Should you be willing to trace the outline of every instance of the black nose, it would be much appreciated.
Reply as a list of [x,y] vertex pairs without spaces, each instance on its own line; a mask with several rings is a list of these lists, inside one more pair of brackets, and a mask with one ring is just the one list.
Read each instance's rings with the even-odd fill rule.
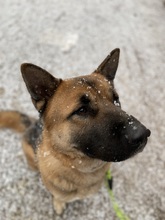
[[139,147],[141,145],[145,145],[147,141],[147,139],[150,135],[151,133],[149,129],[148,129],[142,124],[134,117],[133,116],[129,116],[127,121],[125,125],[124,137],[128,144],[136,148],[137,147]]

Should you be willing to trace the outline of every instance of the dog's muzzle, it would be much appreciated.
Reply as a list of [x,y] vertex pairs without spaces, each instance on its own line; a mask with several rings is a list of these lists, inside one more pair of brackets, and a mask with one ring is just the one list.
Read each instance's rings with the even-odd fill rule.
[[[149,129],[148,129],[139,121],[134,117],[126,114],[125,120],[121,123],[119,120],[119,123],[115,123],[115,126],[113,127],[113,131],[118,131],[118,136],[119,140],[120,141],[116,140],[116,147],[113,148],[113,152],[112,153],[113,157],[112,161],[117,162],[117,161],[121,161],[129,158],[142,151],[144,148],[151,133]],[[115,148],[116,150],[116,151],[114,150]]]
[[130,149],[131,147],[134,152],[132,153],[135,154],[143,150],[143,149],[147,142],[147,138],[149,137],[151,133],[149,129],[148,129],[142,124],[134,117],[133,116],[129,116],[128,119],[127,123],[126,123],[124,128],[121,133],[122,133],[122,140],[124,145],[129,146]]
[[129,115],[125,112],[119,109],[115,109],[115,110],[108,113],[96,123],[91,125],[86,128],[84,133],[79,133],[82,135],[75,135],[74,142],[79,144],[77,148],[87,155],[92,158],[96,158],[104,161],[111,162],[117,162],[125,160],[129,158],[142,151],[147,143],[148,138],[150,135],[150,130],[146,128],[143,124],[134,117]]

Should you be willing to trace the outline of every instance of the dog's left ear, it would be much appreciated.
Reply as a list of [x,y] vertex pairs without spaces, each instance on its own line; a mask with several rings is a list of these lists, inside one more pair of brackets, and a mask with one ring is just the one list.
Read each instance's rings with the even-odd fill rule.
[[105,76],[109,81],[113,81],[115,77],[116,72],[118,67],[120,52],[120,50],[121,49],[117,48],[112,51],[111,52],[99,66],[95,72],[95,73],[99,73]]
[[42,113],[47,103],[50,98],[54,93],[62,80],[54,77],[49,73],[45,70],[35,65],[27,63],[25,63],[21,65],[21,70],[24,81],[28,90],[30,94],[34,105],[39,112]]

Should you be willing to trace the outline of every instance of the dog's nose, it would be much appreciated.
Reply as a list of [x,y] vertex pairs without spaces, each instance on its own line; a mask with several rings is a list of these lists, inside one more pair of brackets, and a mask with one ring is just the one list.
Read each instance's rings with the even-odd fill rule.
[[136,148],[137,147],[138,147],[147,141],[147,139],[150,135],[151,133],[149,129],[148,129],[142,124],[134,117],[133,116],[129,116],[127,121],[125,125],[125,127],[124,136],[128,144]]

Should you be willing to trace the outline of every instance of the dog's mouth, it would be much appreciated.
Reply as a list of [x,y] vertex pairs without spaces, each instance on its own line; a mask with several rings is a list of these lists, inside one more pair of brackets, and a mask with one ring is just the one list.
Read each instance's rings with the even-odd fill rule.
[[[105,155],[102,157],[100,159],[107,162],[120,162],[128,159],[132,157],[133,157],[139,153],[141,153],[144,149],[147,143],[147,138],[146,140],[140,143],[135,144],[131,146],[127,146],[127,150],[124,150],[122,149],[118,151],[117,149],[117,151],[112,153],[107,151]],[[96,158],[97,157],[93,154],[88,152],[88,154],[87,155],[92,158]]]
[[132,156],[133,156],[139,153],[143,152],[144,149],[147,142],[147,140],[142,143],[138,144],[137,144],[133,147],[136,149],[133,154]]
[[123,161],[129,158],[133,157],[139,153],[143,152],[144,149],[147,143],[147,139],[142,143],[135,144],[132,146],[134,150],[131,152],[129,153],[131,154],[125,154],[127,155],[124,154],[120,156],[117,156],[115,161],[113,162],[118,162]]

